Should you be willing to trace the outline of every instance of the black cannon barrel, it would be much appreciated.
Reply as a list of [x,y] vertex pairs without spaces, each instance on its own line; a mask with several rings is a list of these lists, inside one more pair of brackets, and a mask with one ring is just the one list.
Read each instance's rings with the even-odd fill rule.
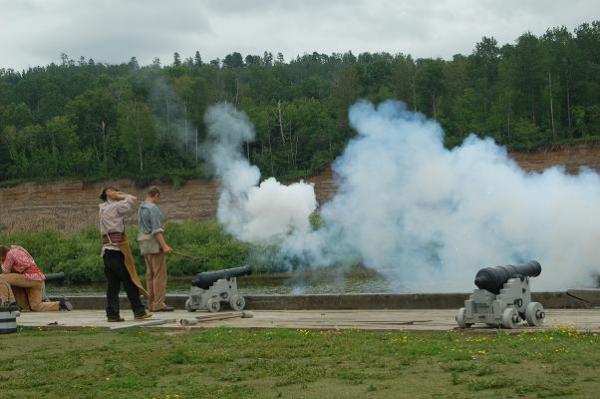
[[238,277],[246,275],[250,275],[252,272],[252,268],[247,265],[240,267],[225,269],[216,271],[202,272],[196,275],[191,284],[202,289],[207,289],[215,282],[219,279],[226,279],[234,277]]
[[59,273],[55,273],[45,274],[46,278],[45,282],[59,282],[63,281],[65,277],[65,273],[63,272],[57,272]]
[[533,260],[524,264],[489,267],[479,270],[476,275],[474,283],[478,288],[486,290],[497,295],[500,291],[505,283],[511,278],[516,278],[522,276],[537,277],[541,272],[541,266],[539,262]]

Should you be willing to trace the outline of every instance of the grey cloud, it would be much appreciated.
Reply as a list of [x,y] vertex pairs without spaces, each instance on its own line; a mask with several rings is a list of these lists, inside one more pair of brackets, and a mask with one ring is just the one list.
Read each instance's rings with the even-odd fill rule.
[[367,0],[308,0],[300,1],[278,0],[273,1],[257,0],[211,0],[206,3],[207,11],[214,15],[232,16],[233,15],[245,15],[243,16],[256,15],[261,16],[265,14],[290,15],[307,14],[312,16],[326,13],[330,13],[339,10],[361,10],[368,5]]
[[155,0],[116,1],[34,0],[8,1],[0,0],[0,44],[0,67],[18,68],[57,61],[60,53],[65,52],[75,58],[81,55],[110,63],[126,62],[133,55],[144,65],[157,56],[170,64],[174,50],[186,57],[199,50],[205,60],[224,56],[233,51],[249,54],[260,54],[264,51],[283,52],[287,59],[315,51],[328,53],[352,50],[355,54],[365,51],[411,54],[415,57],[438,57],[448,58],[457,53],[469,54],[482,36],[493,36],[502,44],[513,41],[521,34],[528,31],[540,35],[549,27],[564,25],[570,29],[597,16],[597,4],[590,0],[573,0],[568,3],[537,0],[526,1],[508,0],[501,2],[490,0],[407,0],[401,1],[333,0],[277,1],[255,0],[219,0],[166,2]]
[[[129,2],[105,1],[90,6],[88,2],[50,1],[44,3],[26,2],[0,17],[0,40],[5,43],[9,54],[14,52],[23,58],[38,59],[43,58],[45,63],[56,60],[62,51],[74,57],[83,56],[114,63],[126,61],[132,56],[137,56],[149,62],[154,56],[168,54],[178,50],[179,46],[188,45],[189,40],[210,32],[210,25],[203,10],[192,3],[186,4],[186,7],[173,7],[164,2],[140,1]],[[8,65],[19,61],[11,60],[7,53]],[[5,40],[13,36],[15,40]],[[0,66],[4,66],[4,59]]]

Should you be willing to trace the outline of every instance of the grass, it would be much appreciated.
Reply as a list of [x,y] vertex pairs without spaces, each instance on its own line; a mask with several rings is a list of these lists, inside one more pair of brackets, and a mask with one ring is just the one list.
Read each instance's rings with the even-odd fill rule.
[[564,398],[595,398],[600,387],[600,337],[567,330],[517,334],[473,335],[458,333],[372,333],[361,331],[335,331],[277,330],[253,331],[218,328],[200,332],[167,332],[140,329],[119,333],[90,330],[69,332],[26,330],[0,337],[0,391],[3,399],[16,398],[281,398]]

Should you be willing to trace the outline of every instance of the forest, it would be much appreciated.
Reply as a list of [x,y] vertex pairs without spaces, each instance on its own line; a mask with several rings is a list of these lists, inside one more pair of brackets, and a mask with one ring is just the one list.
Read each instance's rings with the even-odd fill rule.
[[355,134],[348,122],[348,107],[362,97],[376,103],[389,99],[401,100],[410,109],[437,120],[446,132],[445,143],[449,148],[458,145],[471,133],[491,138],[508,148],[522,150],[600,139],[600,20],[577,26],[572,32],[565,27],[550,28],[541,36],[525,32],[512,43],[500,46],[493,37],[482,37],[469,55],[457,54],[450,60],[438,58],[415,58],[402,52],[305,54],[286,60],[283,54],[243,55],[235,51],[221,59],[203,60],[200,50],[186,58],[176,52],[168,62],[157,58],[149,65],[140,66],[135,56],[117,66],[62,54],[61,61],[20,71],[0,68],[0,181],[80,179],[87,180],[133,176],[136,180],[204,178],[212,174],[203,161],[205,133],[203,116],[207,106],[226,100],[247,113],[256,130],[256,139],[242,149],[251,162],[260,168],[264,176],[293,179],[312,175],[328,167]]

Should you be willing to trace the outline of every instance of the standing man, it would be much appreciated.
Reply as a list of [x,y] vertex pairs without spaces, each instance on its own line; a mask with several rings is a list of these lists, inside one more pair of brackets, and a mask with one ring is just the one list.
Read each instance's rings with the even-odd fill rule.
[[[44,286],[45,275],[37,266],[32,256],[22,246],[12,245],[10,247],[4,246],[0,246],[0,258],[2,265],[2,274],[0,274],[0,281],[4,286],[6,291],[6,282],[10,285],[0,302],[16,300],[21,309],[35,311],[45,311],[72,310],[72,304],[63,297],[60,301],[44,302],[42,301]],[[8,298],[4,298],[7,294]]]
[[148,191],[145,200],[140,207],[138,213],[139,233],[138,237],[141,254],[144,256],[147,268],[146,276],[149,295],[149,306],[151,311],[173,311],[174,307],[168,306],[165,304],[167,280],[167,269],[166,254],[172,252],[172,248],[166,244],[163,234],[164,230],[162,222],[162,213],[156,204],[159,201],[161,193],[159,187],[151,186]]
[[120,192],[115,187],[106,187],[101,191],[100,198],[103,202],[99,206],[100,229],[103,243],[102,255],[105,266],[104,270],[107,280],[107,302],[106,313],[108,322],[119,322],[125,320],[120,317],[119,298],[120,287],[122,282],[136,320],[141,320],[151,317],[152,313],[148,312],[140,300],[140,292],[148,298],[148,294],[141,283],[136,271],[134,259],[125,232],[124,218],[132,213],[137,202],[136,197]]

